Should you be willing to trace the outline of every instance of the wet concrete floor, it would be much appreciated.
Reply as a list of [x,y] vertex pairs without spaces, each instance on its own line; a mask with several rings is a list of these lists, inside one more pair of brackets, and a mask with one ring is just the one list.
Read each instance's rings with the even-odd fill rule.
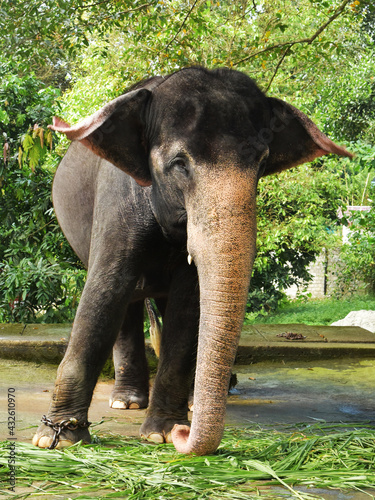
[[[323,420],[330,422],[363,421],[375,421],[375,395],[374,391],[375,369],[375,360],[340,359],[324,361],[263,362],[245,366],[236,365],[233,370],[237,375],[238,383],[228,398],[226,421],[228,425],[245,425],[251,423],[266,424],[285,424]],[[17,430],[18,438],[23,441],[30,441],[33,433],[33,427],[37,426],[42,414],[47,412],[56,374],[57,366],[9,360],[0,360],[0,439],[6,439],[7,388],[14,388],[17,402]],[[145,410],[114,410],[109,408],[108,401],[113,385],[113,380],[100,380],[97,385],[90,410],[89,419],[95,423],[103,421],[99,429],[104,432],[108,430],[125,435],[136,435],[145,415]]]
[[[375,369],[375,359],[352,359],[351,358],[324,361],[262,362],[244,366],[236,365],[234,371],[237,375],[238,383],[228,398],[226,423],[230,425],[243,426],[255,423],[262,425],[292,424],[303,422],[314,423],[318,421],[335,422],[358,422],[371,421],[375,423],[375,396],[374,391]],[[18,441],[30,442],[42,415],[47,412],[55,378],[57,366],[10,360],[0,360],[0,440],[7,439],[7,389],[15,388],[17,418],[16,435]],[[89,420],[93,422],[93,428],[102,433],[110,431],[128,436],[137,436],[141,424],[145,416],[145,410],[113,410],[108,407],[108,400],[113,384],[113,380],[100,380],[97,384],[89,414]],[[372,497],[361,493],[318,492],[325,499],[360,500]]]

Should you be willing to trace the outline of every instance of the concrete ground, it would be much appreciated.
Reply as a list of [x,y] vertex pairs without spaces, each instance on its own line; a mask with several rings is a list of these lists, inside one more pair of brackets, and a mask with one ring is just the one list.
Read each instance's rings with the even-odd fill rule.
[[[228,425],[245,425],[256,422],[261,425],[324,421],[333,422],[352,422],[375,421],[375,394],[373,389],[375,377],[375,360],[363,360],[342,359],[338,360],[274,362],[262,362],[251,365],[236,365],[233,371],[237,374],[238,382],[228,398],[226,421]],[[30,442],[35,428],[39,425],[40,417],[47,412],[52,391],[57,367],[53,365],[42,365],[31,362],[0,360],[0,439],[8,438],[7,421],[7,389],[15,388],[17,419],[17,439],[23,441]],[[128,436],[137,436],[141,424],[145,416],[145,410],[116,410],[109,408],[108,401],[113,385],[113,380],[100,380],[97,385],[89,414],[89,420],[93,422],[93,427],[102,432],[110,431]]]
[[[236,365],[233,370],[239,382],[228,397],[226,424],[233,426],[242,426],[254,423],[261,425],[290,424],[304,422],[314,423],[318,421],[355,423],[367,421],[375,423],[375,335],[361,329],[344,330],[314,327],[304,327],[300,325],[261,325],[244,329]],[[16,435],[18,441],[30,442],[42,415],[47,412],[56,374],[57,364],[46,363],[46,357],[52,353],[58,357],[62,355],[68,332],[67,328],[55,327],[48,329],[42,325],[26,329],[21,326],[17,333],[9,332],[6,326],[0,324],[0,440],[8,439],[7,418],[7,393],[9,388],[15,388],[17,418]],[[145,415],[145,410],[114,410],[109,408],[108,401],[113,384],[112,380],[101,379],[97,385],[88,418],[93,423],[92,428],[100,432],[112,432],[136,437]],[[344,494],[339,492],[318,491],[323,498],[341,500],[361,500],[370,497],[361,493]],[[287,333],[305,336],[299,340],[288,340]],[[40,328],[45,336],[37,335]],[[27,355],[20,355],[22,349]],[[20,341],[23,345],[20,351]],[[51,355],[49,361],[54,360]]]
[[[252,421],[261,424],[302,422],[318,419],[329,421],[357,421],[374,419],[375,399],[373,388],[375,377],[375,334],[357,327],[319,327],[303,325],[254,325],[244,326],[234,371],[239,382],[228,399],[227,422],[232,425],[244,425]],[[62,357],[70,334],[71,325],[14,325],[0,325],[0,422],[5,423],[7,389],[14,387],[17,401],[17,431],[21,440],[30,440],[33,432],[32,426],[36,426],[43,414],[47,412],[58,364]],[[104,431],[111,430],[128,435],[137,435],[139,427],[144,417],[144,410],[112,410],[107,404],[114,381],[102,380],[97,385],[89,414],[90,420],[96,423],[102,422],[99,428]],[[7,438],[6,426],[0,424],[0,439]],[[155,362],[152,351],[148,345],[148,352],[151,362]]]

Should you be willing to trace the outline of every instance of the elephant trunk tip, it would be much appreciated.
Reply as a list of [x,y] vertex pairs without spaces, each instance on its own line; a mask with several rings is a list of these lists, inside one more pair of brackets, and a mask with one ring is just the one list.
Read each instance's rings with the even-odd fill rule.
[[209,440],[194,440],[193,436],[192,436],[190,427],[186,425],[175,424],[171,432],[172,441],[177,451],[181,453],[188,454],[194,454],[199,456],[212,454],[216,451],[220,442],[214,439],[213,441]]
[[192,452],[192,450],[189,441],[190,431],[190,427],[186,425],[175,424],[171,432],[172,441],[177,451],[181,453],[188,454]]

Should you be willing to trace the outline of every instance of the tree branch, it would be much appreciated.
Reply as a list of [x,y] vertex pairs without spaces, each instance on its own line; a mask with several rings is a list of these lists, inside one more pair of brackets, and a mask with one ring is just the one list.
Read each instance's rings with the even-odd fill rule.
[[[332,16],[314,33],[311,37],[298,40],[291,42],[286,42],[278,44],[271,46],[249,55],[234,63],[233,66],[236,66],[258,55],[275,49],[284,47],[288,47],[288,50],[285,52],[289,51],[292,46],[299,44],[311,44],[344,10],[347,5],[352,0],[344,0],[342,4],[336,10]],[[277,70],[280,66],[279,64]]]
[[[116,13],[117,15],[121,15],[137,11],[150,6],[153,5],[154,1],[153,3],[152,1],[145,4],[120,12]],[[79,7],[77,7],[81,10],[85,10],[98,5],[104,4],[108,4],[108,0],[102,0],[100,1],[92,4]]]
[[270,80],[268,84],[266,90],[265,88],[265,93],[267,93],[271,86],[273,82],[280,67],[291,48],[293,46],[289,46],[285,51],[281,58],[280,59]]
[[168,51],[167,50],[169,47],[175,40],[183,28],[187,20],[190,16],[198,1],[199,0],[195,0],[191,8],[185,17],[180,27],[174,36],[168,43],[165,48],[164,51]]
[[144,8],[146,8],[154,4],[156,2],[151,1],[151,2],[146,3],[134,8],[117,13],[121,15],[133,12],[140,10]]

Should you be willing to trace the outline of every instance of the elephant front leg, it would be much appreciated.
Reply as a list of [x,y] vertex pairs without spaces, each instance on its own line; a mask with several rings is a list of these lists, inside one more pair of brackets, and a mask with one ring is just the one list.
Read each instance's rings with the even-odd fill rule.
[[113,349],[113,357],[115,369],[115,386],[112,392],[109,403],[110,407],[117,409],[133,409],[146,408],[148,404],[149,388],[149,374],[145,351],[143,326],[144,320],[144,304],[143,301],[129,304],[125,318]]
[[171,442],[171,431],[176,423],[188,425],[188,401],[195,364],[198,328],[199,324],[199,298],[198,281],[195,266],[182,266],[175,274],[173,278],[164,315],[159,365],[152,391],[146,421],[141,425],[140,433],[143,438],[158,443]]
[[33,438],[33,444],[42,448],[59,447],[68,446],[82,440],[90,443],[90,436],[88,428],[88,412],[96,382],[103,367],[110,354],[124,318],[126,302],[134,289],[137,279],[127,280],[120,272],[108,273],[90,271],[75,319],[68,347],[65,356],[58,369],[57,378],[51,403],[46,418],[42,422]]

